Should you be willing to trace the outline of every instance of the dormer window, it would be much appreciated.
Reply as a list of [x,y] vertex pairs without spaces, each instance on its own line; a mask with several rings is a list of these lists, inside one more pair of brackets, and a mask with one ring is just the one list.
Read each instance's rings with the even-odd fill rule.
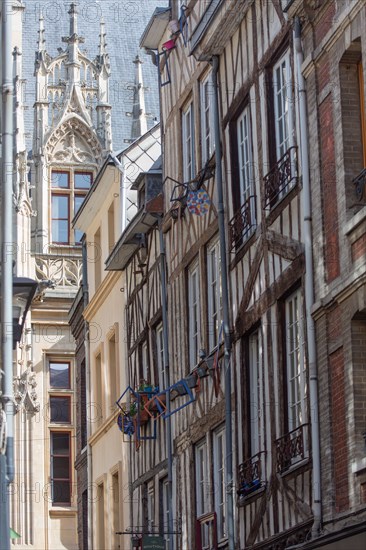
[[51,242],[55,244],[76,245],[80,244],[82,232],[78,230],[72,231],[71,226],[71,221],[79,209],[92,183],[93,175],[92,171],[58,170],[54,169],[51,173]]

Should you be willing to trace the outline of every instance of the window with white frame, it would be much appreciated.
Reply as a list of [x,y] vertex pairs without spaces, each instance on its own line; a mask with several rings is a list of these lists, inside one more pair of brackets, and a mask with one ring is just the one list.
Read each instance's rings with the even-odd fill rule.
[[207,443],[206,440],[196,445],[195,452],[196,493],[196,513],[197,517],[203,516],[205,514],[209,511],[208,491],[209,477],[208,455],[207,448]]
[[219,343],[220,330],[222,321],[222,299],[221,276],[220,247],[219,240],[214,240],[216,241],[208,246],[207,253],[207,271],[208,283],[207,287],[208,297],[208,335],[209,349],[210,351],[216,347]]
[[249,340],[249,381],[250,403],[249,415],[250,427],[250,455],[253,457],[263,450],[264,446],[263,390],[262,354],[262,338],[259,330],[250,335]]
[[301,291],[299,290],[287,299],[285,303],[286,345],[286,360],[288,415],[288,430],[292,431],[307,422],[307,409],[306,405],[307,395],[307,383],[304,341],[304,321],[303,317]]
[[147,509],[148,531],[152,533],[153,531],[154,533],[154,521],[155,505],[154,484],[150,483],[147,488]]
[[293,99],[292,80],[290,58],[289,51],[274,65],[273,72],[274,111],[275,123],[276,157],[278,161],[294,143],[293,137],[294,125],[292,104],[293,106]]
[[226,527],[226,502],[225,479],[225,458],[226,454],[225,441],[225,430],[223,427],[213,432],[213,470],[214,504],[217,520],[217,537],[219,542],[227,536]]
[[160,532],[163,534],[166,546],[168,549],[170,545],[170,537],[172,536],[169,532],[170,517],[169,512],[169,482],[167,477],[160,482],[161,494],[161,503],[162,505],[160,519]]
[[157,364],[159,383],[159,387],[161,391],[166,387],[165,382],[165,377],[164,354],[164,347],[163,326],[161,322],[156,329],[156,352]]
[[[242,205],[250,203],[250,197],[253,197],[255,193],[254,186],[254,177],[253,162],[252,143],[250,117],[250,109],[248,105],[238,119],[237,124],[238,159],[239,169],[240,197],[240,204]],[[251,212],[252,216],[255,217],[254,204],[250,204]]]
[[195,174],[195,163],[194,130],[194,116],[193,105],[191,102],[185,109],[182,113],[182,138],[183,160],[183,176],[184,182],[190,181],[194,178]]
[[197,260],[190,268],[188,272],[188,289],[189,337],[189,358],[190,366],[193,367],[198,363],[198,355],[201,337],[200,322],[200,295],[199,266]]
[[214,149],[214,141],[212,115],[212,91],[211,73],[200,82],[200,99],[201,121],[201,141],[202,165],[204,165],[210,158]]

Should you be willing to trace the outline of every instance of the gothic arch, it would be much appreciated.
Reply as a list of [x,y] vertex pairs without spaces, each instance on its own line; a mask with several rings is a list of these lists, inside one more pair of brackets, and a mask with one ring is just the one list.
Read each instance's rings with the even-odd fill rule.
[[62,123],[52,132],[46,144],[46,159],[49,163],[53,162],[76,163],[86,163],[96,165],[100,163],[102,152],[101,144],[93,132],[78,115],[73,114],[65,118]]

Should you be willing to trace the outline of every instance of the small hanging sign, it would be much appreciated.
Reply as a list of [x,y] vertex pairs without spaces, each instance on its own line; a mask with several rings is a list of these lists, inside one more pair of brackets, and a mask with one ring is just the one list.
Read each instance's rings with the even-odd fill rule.
[[210,199],[208,193],[204,189],[200,189],[197,191],[189,191],[187,198],[187,206],[190,213],[195,215],[202,216],[206,214],[209,210],[210,204]]

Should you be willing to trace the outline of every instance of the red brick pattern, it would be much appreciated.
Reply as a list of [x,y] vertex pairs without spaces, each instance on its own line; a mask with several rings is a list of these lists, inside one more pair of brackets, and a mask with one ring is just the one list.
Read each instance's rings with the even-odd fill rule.
[[330,93],[319,107],[320,129],[321,157],[322,168],[321,168],[324,214],[325,255],[326,277],[328,283],[338,277],[340,272],[339,255],[338,222],[337,197],[336,184],[335,160],[334,137],[332,103],[332,96]]
[[351,247],[352,259],[353,262],[366,255],[366,233],[365,233],[353,243]]
[[332,26],[334,18],[336,11],[336,5],[335,0],[326,0],[326,8],[322,15],[315,26],[315,40],[316,46],[318,46]]
[[344,365],[343,348],[340,348],[329,356],[329,361],[331,385],[331,400],[332,422],[333,448],[334,472],[335,496],[335,512],[341,512],[349,508],[348,481],[348,455],[345,401],[344,382]]

